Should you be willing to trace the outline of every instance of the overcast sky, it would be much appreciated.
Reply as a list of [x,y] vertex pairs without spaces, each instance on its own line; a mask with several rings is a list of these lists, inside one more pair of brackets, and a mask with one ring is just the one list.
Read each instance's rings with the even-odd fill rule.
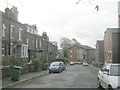
[[[61,37],[66,37],[71,39],[74,38],[79,42],[84,45],[88,45],[94,48],[95,48],[96,39],[97,40],[103,40],[104,36],[104,33],[107,28],[117,28],[118,26],[118,1],[120,0],[81,0],[76,6],[76,2],[80,0],[1,0],[0,1],[0,11],[3,11],[4,13],[4,10],[7,6],[7,5],[6,1],[9,3],[8,5],[9,8],[13,7],[10,5],[13,5],[17,7],[19,12],[19,22],[24,23],[32,24],[36,24],[38,28],[39,34],[42,35],[42,31],[47,32],[48,35],[50,39],[50,41],[57,41],[59,45]],[[99,11],[96,11],[95,6],[97,3],[99,6]],[[89,3],[90,1],[91,3],[91,4]]]

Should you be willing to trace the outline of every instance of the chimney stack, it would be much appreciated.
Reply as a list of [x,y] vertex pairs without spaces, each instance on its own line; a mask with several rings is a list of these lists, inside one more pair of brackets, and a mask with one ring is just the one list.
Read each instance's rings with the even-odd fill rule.
[[17,7],[13,6],[11,9],[7,8],[5,10],[5,14],[9,17],[17,21],[18,21],[18,14]]

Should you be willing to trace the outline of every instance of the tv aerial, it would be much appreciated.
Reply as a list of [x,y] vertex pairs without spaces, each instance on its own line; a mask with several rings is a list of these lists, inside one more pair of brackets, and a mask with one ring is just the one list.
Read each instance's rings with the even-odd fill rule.
[[94,0],[86,2],[84,0],[80,0],[76,2],[76,5],[80,3],[81,2],[88,3],[90,5],[94,5],[96,10],[99,11],[99,5],[91,3],[94,1]]

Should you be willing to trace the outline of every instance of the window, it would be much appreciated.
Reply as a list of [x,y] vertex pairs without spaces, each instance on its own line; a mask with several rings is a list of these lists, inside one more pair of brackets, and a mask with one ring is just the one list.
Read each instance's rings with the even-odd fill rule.
[[10,28],[10,38],[13,38],[13,27],[15,26],[11,25]]
[[87,56],[83,55],[83,59],[86,59],[86,57]]
[[31,27],[31,32],[33,35],[33,29]]
[[34,30],[34,34],[37,34],[36,31],[37,30]]
[[22,29],[20,28],[19,28],[19,40],[22,40],[22,35],[21,37],[22,33]]
[[34,34],[37,34],[37,30],[34,30]]
[[72,53],[72,50],[69,51]]
[[10,46],[10,55],[14,54],[13,53],[13,43],[11,43]]
[[28,57],[28,45],[26,44],[22,44],[21,49],[21,57]]
[[111,65],[110,70],[110,75],[113,76],[120,76],[120,71],[119,73],[120,67],[120,65]]
[[5,24],[3,24],[2,34],[3,38],[5,36],[5,32],[6,28]]
[[27,45],[29,43],[29,39],[27,37],[27,43],[26,41]]
[[5,54],[5,46],[3,42],[2,44],[2,56],[6,55]]

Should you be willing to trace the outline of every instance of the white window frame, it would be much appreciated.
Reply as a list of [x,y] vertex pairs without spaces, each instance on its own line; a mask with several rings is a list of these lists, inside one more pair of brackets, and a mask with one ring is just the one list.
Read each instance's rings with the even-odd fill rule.
[[33,35],[33,30],[35,29],[31,28],[31,32]]
[[27,37],[26,43],[28,44],[29,43],[29,39]]
[[5,34],[6,28],[5,24],[3,24],[2,31],[2,36],[5,37]]
[[19,40],[22,40],[22,30],[23,29],[19,28],[19,33],[18,37],[19,35]]
[[14,54],[13,53],[13,43],[10,43],[10,55]]
[[4,46],[2,42],[2,56],[5,56],[5,46],[4,48],[5,44]]
[[21,49],[21,57],[28,57],[28,45],[26,44],[22,44]]
[[13,27],[15,26],[11,25],[10,26],[10,38],[14,39],[13,38]]
[[2,47],[2,56],[5,56],[5,49],[6,48]]
[[36,34],[38,33],[36,29],[34,29],[34,34],[38,35]]

